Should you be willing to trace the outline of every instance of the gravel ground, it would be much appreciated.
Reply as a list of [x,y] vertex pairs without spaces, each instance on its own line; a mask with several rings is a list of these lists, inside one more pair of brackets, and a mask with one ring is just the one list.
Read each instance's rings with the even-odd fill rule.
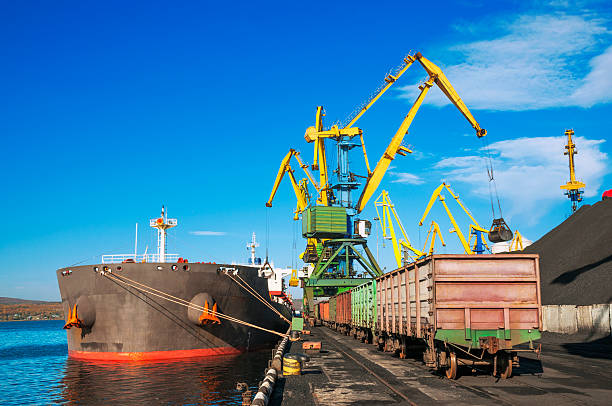
[[[487,370],[477,371],[462,370],[459,380],[451,381],[428,369],[422,362],[417,352],[406,359],[399,359],[388,353],[377,351],[375,347],[323,327],[312,328],[312,336],[307,339],[323,341],[323,352],[306,364],[304,375],[280,378],[278,384],[269,404],[274,406],[285,405],[307,406],[312,405],[507,405],[608,405],[612,396],[612,381],[609,377],[609,372],[612,368],[612,337],[590,337],[583,334],[567,335],[545,333],[542,340],[543,350],[542,360],[538,360],[532,353],[520,357],[520,367],[515,368],[514,376],[507,380],[494,379]],[[300,342],[296,342],[291,352],[299,352]],[[398,395],[387,385],[402,393],[408,400]]]

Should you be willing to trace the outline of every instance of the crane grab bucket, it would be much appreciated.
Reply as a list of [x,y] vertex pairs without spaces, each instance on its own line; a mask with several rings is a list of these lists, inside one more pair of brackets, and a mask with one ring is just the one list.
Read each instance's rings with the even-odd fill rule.
[[492,243],[496,243],[508,241],[512,240],[513,234],[511,230],[506,223],[503,218],[494,219],[490,229],[488,233],[488,238]]

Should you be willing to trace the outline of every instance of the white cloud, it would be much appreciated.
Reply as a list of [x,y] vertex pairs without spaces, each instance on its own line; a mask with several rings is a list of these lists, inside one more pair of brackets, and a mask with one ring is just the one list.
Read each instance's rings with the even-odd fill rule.
[[[486,28],[500,30],[504,33],[496,38],[451,46],[447,60],[454,59],[453,54],[457,56],[458,63],[441,67],[468,107],[476,109],[521,111],[566,106],[589,107],[597,103],[612,101],[612,47],[606,49],[601,43],[610,42],[610,32],[605,26],[609,23],[603,19],[584,16],[560,14],[544,15],[522,15],[509,22],[493,23]],[[450,103],[440,90],[433,90],[426,102],[440,106]],[[415,85],[402,87],[403,97],[414,99],[418,91]],[[428,56],[435,64],[445,58]]]
[[208,231],[202,230],[204,231],[190,231],[189,233],[193,235],[204,236],[222,236],[227,234],[226,232],[212,231]]
[[590,63],[591,70],[584,79],[582,85],[572,94],[572,99],[577,105],[589,107],[599,102],[608,102],[612,101],[612,45],[602,54],[592,59]]
[[[495,142],[489,146],[492,155],[496,185],[505,213],[509,217],[516,215],[533,225],[555,204],[563,200],[563,191],[559,187],[569,180],[568,158],[562,154],[567,139],[563,137],[534,137]],[[574,141],[579,152],[575,157],[576,172],[578,180],[582,180],[586,185],[584,197],[594,197],[598,192],[604,175],[611,171],[607,166],[608,155],[599,148],[606,140],[590,140],[583,137],[576,137]],[[444,170],[446,177],[452,181],[470,184],[474,193],[489,199],[488,179],[486,174],[484,157],[478,156],[459,156],[442,159],[435,167]]]
[[425,182],[418,176],[410,173],[400,172],[389,172],[389,176],[390,175],[395,178],[390,183],[399,183],[417,185],[423,184]]
[[[566,138],[562,137],[545,137],[521,138],[496,142],[490,145],[496,183],[505,214],[509,217],[516,215],[533,224],[555,204],[563,200],[563,191],[559,187],[569,181],[568,157],[563,155]],[[586,183],[584,197],[593,197],[598,193],[604,175],[611,171],[607,166],[608,155],[600,149],[605,140],[590,140],[583,137],[576,137],[574,141],[579,152],[575,157],[576,177]],[[470,184],[474,193],[489,199],[488,179],[486,174],[484,158],[480,156],[458,156],[442,159],[435,167],[444,171],[446,177],[452,181]]]
[[[431,158],[435,156],[435,154],[428,152],[424,152],[417,150],[415,151],[413,151],[410,155],[410,157],[418,161],[420,160],[427,159]],[[473,134],[470,135],[473,136]]]

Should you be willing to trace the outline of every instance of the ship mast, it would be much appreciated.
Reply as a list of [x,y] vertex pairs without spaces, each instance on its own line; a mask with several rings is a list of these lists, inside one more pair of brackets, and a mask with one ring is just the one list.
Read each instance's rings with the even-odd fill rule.
[[150,220],[150,226],[158,230],[158,245],[157,249],[158,253],[158,262],[165,263],[166,249],[166,230],[173,227],[177,226],[177,219],[168,219],[163,205],[161,211],[161,216],[158,218]]
[[259,247],[259,243],[256,242],[256,234],[254,231],[252,234],[252,239],[250,243],[247,243],[247,249],[250,249],[251,256],[250,258],[250,262],[251,266],[256,264],[256,260],[255,253],[256,253],[255,248]]

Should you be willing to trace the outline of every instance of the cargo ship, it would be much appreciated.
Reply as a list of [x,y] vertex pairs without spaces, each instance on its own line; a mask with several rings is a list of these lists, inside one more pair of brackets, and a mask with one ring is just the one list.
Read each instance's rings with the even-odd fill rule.
[[[137,254],[103,255],[101,263],[63,268],[56,271],[65,316],[69,357],[82,359],[115,361],[168,359],[233,354],[272,346],[287,329],[291,313],[290,299],[285,294],[273,268],[255,257],[255,235],[251,244],[251,258],[248,264],[191,263],[175,254],[166,254],[166,234],[168,229],[177,225],[177,219],[168,219],[163,208],[161,216],[150,221],[150,226],[158,230],[157,254]],[[276,289],[273,296],[268,284]]]

